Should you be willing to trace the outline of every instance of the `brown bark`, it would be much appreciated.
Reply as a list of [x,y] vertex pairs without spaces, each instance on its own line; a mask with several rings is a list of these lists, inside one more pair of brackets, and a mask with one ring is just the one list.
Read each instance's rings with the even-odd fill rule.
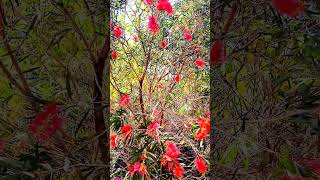
[[109,131],[110,123],[109,125],[110,109],[110,90],[108,89],[106,92],[107,105],[106,106],[106,111],[107,123],[105,120],[103,109],[103,78],[105,66],[106,66],[107,82],[107,88],[109,88],[110,81],[110,63],[107,59],[109,54],[110,48],[110,33],[108,32],[106,36],[105,42],[96,63],[94,65],[95,74],[94,93],[94,109],[95,127],[96,133],[100,136],[98,137],[99,143],[99,149],[101,153],[102,160],[109,168],[107,168],[106,177],[110,177],[110,153],[109,149],[110,145],[109,142],[110,136]]

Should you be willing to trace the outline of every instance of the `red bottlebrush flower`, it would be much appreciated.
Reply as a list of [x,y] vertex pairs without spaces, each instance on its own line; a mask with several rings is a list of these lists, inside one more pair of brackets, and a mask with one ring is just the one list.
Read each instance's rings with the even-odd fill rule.
[[201,128],[199,128],[196,132],[194,137],[195,137],[196,140],[200,141],[204,139],[205,139],[208,134],[206,133],[205,129]]
[[36,141],[42,142],[51,137],[58,129],[62,127],[63,123],[63,118],[58,115],[58,109],[57,105],[53,103],[48,103],[50,104],[45,105],[43,109],[43,111],[39,112],[35,118],[31,123],[29,127],[29,132],[38,140]]
[[303,3],[298,0],[272,0],[272,6],[278,11],[280,15],[286,15],[290,17],[295,17],[304,11],[304,8]]
[[142,161],[147,159],[147,157],[146,153],[142,153],[140,157],[140,161],[141,159]]
[[134,171],[134,166],[132,165],[128,165],[128,171],[129,171],[131,176],[133,176],[135,172]]
[[130,98],[128,94],[124,94],[121,98],[119,102],[120,106],[124,108],[126,108],[128,105],[130,101]]
[[170,141],[166,142],[165,143],[165,147],[166,153],[169,157],[174,158],[175,158],[179,157],[181,153],[174,143],[172,142],[168,142]]
[[168,168],[167,166],[168,171],[172,171],[174,168],[174,164],[172,162],[168,162]]
[[197,130],[194,137],[195,137],[195,139],[200,141],[206,138],[210,133],[210,119],[208,118],[199,117],[198,120],[198,124],[200,128]]
[[196,167],[198,171],[202,174],[206,173],[207,169],[205,160],[201,157],[197,157],[195,160],[195,162],[194,162]]
[[164,38],[161,43],[161,48],[165,49],[166,47],[166,40]]
[[205,112],[205,113],[208,119],[209,118],[210,120],[210,111],[209,111]]
[[135,172],[139,172],[140,170],[141,163],[140,162],[136,162],[134,165],[134,170]]
[[180,82],[181,78],[180,79],[180,75],[176,75],[175,77],[175,81],[178,82]]
[[154,0],[144,0],[144,1],[148,6],[152,6],[154,4]]
[[159,32],[160,30],[159,23],[158,25],[157,17],[153,15],[151,16],[149,16],[148,28],[150,32],[155,34]]
[[190,42],[192,40],[192,36],[187,28],[185,28],[184,31],[184,35],[187,42]]
[[169,15],[172,15],[173,13],[173,8],[169,1],[167,0],[159,0],[158,2],[157,9],[160,11],[167,11],[165,12]]
[[136,162],[133,167],[133,171],[134,173],[137,172],[142,173],[140,174],[145,175],[147,171],[145,165],[143,163],[137,162]]
[[312,160],[304,160],[306,161],[302,162],[302,164],[312,171],[313,172],[314,172],[320,175],[320,161]]
[[211,60],[214,64],[225,61],[226,55],[225,49],[222,41],[221,40],[217,40],[213,42],[210,52],[210,56]]
[[44,106],[44,111],[45,111],[50,114],[56,114],[58,112],[58,108],[56,104],[54,103],[50,103]]
[[205,67],[205,62],[203,60],[199,59],[194,62],[194,63],[197,67],[201,68]]
[[178,163],[176,163],[174,168],[173,173],[176,178],[180,179],[184,177],[184,170],[182,166]]
[[147,131],[148,136],[153,136],[157,142],[159,142],[159,138],[158,133],[160,127],[159,123],[155,122],[152,123],[148,126]]
[[117,38],[121,38],[123,33],[121,28],[119,27],[121,26],[118,26],[114,28],[113,32],[115,37]]
[[161,161],[161,166],[166,166],[167,162],[167,159],[165,155],[163,155]]
[[168,2],[168,0],[158,0],[157,10],[158,9],[160,11],[166,10],[166,6],[168,5],[166,5]]
[[136,43],[137,41],[138,43],[139,39],[138,35],[133,35],[133,39]]
[[168,1],[165,6],[165,10],[168,15],[172,15],[173,13],[173,7],[172,6]]
[[118,143],[117,144],[117,139],[118,135],[116,134],[112,135],[111,134],[110,141],[111,146],[113,149],[117,147]]
[[132,128],[129,124],[127,124],[123,125],[120,129],[122,131],[124,138],[125,139],[131,136]]
[[117,51],[112,51],[111,56],[113,60],[116,60],[118,56],[118,55]]

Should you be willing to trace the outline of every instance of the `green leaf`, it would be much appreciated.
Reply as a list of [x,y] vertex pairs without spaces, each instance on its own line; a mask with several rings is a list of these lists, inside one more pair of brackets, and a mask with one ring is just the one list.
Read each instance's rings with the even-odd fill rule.
[[223,157],[221,161],[222,164],[229,164],[233,162],[236,158],[239,152],[239,147],[235,144],[234,144],[230,146],[229,147]]

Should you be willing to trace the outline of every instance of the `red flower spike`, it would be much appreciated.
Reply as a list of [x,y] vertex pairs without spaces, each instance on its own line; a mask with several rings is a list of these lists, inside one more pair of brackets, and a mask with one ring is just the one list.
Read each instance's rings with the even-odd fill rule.
[[154,4],[154,0],[144,0],[144,1],[148,6],[152,6]]
[[194,136],[196,140],[200,141],[206,138],[210,133],[210,118],[206,118],[200,117],[198,119],[198,124],[200,128],[196,131],[195,136]]
[[58,108],[56,104],[54,103],[50,103],[46,105],[45,104],[44,111],[50,114],[56,114],[58,112]]
[[173,15],[173,7],[172,6],[168,1],[165,6],[165,10],[168,15]]
[[117,147],[118,143],[117,144],[117,139],[118,135],[116,134],[112,135],[110,137],[110,142],[111,146],[113,149]]
[[176,163],[174,168],[173,173],[176,178],[180,179],[184,177],[184,170],[182,166],[178,163]]
[[140,161],[141,159],[142,161],[147,159],[147,157],[146,153],[142,153],[140,157]]
[[226,54],[224,46],[222,41],[221,40],[217,40],[213,42],[210,52],[210,56],[211,60],[214,64],[218,64],[217,63],[225,61],[226,57]]
[[180,82],[181,79],[180,75],[176,75],[175,77],[175,81],[178,82]]
[[172,158],[176,158],[180,156],[181,152],[179,150],[173,142],[166,142],[165,145],[165,149],[168,156]]
[[135,175],[134,174],[134,166],[133,165],[129,165],[128,168],[129,173],[130,171],[131,176]]
[[112,51],[111,56],[113,60],[116,60],[118,56],[118,55],[117,51]]
[[123,138],[125,139],[129,137],[131,137],[132,128],[131,125],[127,124],[123,125],[120,129],[122,132],[124,137]]
[[124,108],[128,108],[127,107],[130,101],[130,98],[128,94],[124,94],[121,98],[119,102],[120,106]]
[[205,67],[205,62],[203,60],[199,59],[194,62],[194,64],[199,68],[201,68]]
[[198,157],[194,160],[196,161],[194,162],[196,167],[198,171],[202,174],[206,173],[207,169],[205,161],[202,157]]
[[286,15],[290,17],[295,17],[302,13],[304,11],[304,7],[303,3],[298,0],[272,0],[272,6],[277,10],[280,15]]
[[158,143],[159,141],[159,137],[158,132],[160,127],[159,123],[155,122],[152,123],[148,126],[147,131],[148,136],[153,136]]
[[161,48],[165,49],[166,47],[166,40],[164,38],[161,43]]
[[166,10],[166,5],[168,2],[168,0],[158,0],[157,10],[161,11]]
[[121,28],[119,27],[121,26],[118,26],[114,28],[113,32],[115,37],[117,38],[121,38],[123,33]]
[[43,142],[52,136],[56,131],[62,127],[64,119],[58,115],[58,110],[59,112],[57,105],[54,103],[50,103],[46,105],[45,105],[43,109],[43,111],[39,112],[35,118],[31,123],[29,126],[29,131],[37,141],[41,143]]
[[152,15],[153,16],[149,16],[148,27],[148,28],[150,32],[155,34],[159,32],[160,30],[160,29],[156,16]]
[[192,36],[187,28],[185,28],[184,31],[184,35],[187,42],[190,42],[192,40]]
[[167,11],[165,12],[169,15],[172,15],[173,13],[173,8],[169,1],[167,0],[160,0],[158,1],[157,10],[162,11]]

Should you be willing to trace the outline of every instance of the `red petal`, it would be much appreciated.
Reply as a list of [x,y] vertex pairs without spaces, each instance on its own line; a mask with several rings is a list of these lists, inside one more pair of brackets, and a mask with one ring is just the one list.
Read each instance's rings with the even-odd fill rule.
[[196,60],[194,63],[197,67],[201,68],[205,67],[205,62],[203,60],[199,59],[200,60]]
[[156,16],[153,15],[149,17],[148,28],[150,32],[155,34],[159,32],[160,30],[160,29]]
[[113,60],[116,60],[118,56],[118,55],[116,51],[112,51],[111,56]]
[[148,6],[152,6],[154,4],[154,0],[145,0],[145,2]]
[[179,82],[181,79],[179,75],[176,75],[175,80],[177,82]]
[[225,50],[225,49],[221,40],[217,40],[213,42],[210,52],[210,56],[211,60],[214,64],[225,61],[225,55],[226,57]]
[[114,30],[114,36],[117,38],[121,38],[122,37],[122,33],[123,33],[121,28],[119,27],[121,26],[117,26]]
[[304,7],[302,3],[298,0],[272,0],[272,4],[275,9],[282,15],[286,15],[290,17],[294,17],[298,15],[304,11]]
[[199,157],[195,159],[195,165],[198,171],[202,174],[206,172],[207,170],[206,164],[204,159],[200,157]]
[[124,94],[121,98],[119,103],[121,107],[126,108],[130,101],[130,98],[128,94]]

